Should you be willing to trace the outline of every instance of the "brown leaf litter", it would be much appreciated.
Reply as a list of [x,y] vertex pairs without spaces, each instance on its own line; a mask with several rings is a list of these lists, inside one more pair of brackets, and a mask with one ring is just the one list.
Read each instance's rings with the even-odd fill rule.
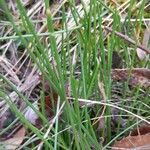
[[143,125],[132,132],[131,135],[128,136],[124,138],[119,141],[116,141],[114,145],[113,146],[112,150],[118,150],[122,149],[123,150],[128,150],[126,149],[131,150],[131,149],[133,150],[133,148],[137,150],[149,150],[150,148],[150,125]]
[[145,88],[145,89],[150,87],[150,71],[149,69],[141,68],[133,68],[132,70],[128,69],[112,69],[111,76],[112,74],[112,79],[115,80],[123,82],[125,81],[129,81],[129,85],[131,85],[131,87],[141,86],[141,87]]
[[19,147],[23,141],[24,140],[26,131],[24,127],[23,127],[17,131],[13,136],[13,137],[4,141],[1,141],[1,145],[0,146],[2,149],[9,150],[16,150],[18,146]]

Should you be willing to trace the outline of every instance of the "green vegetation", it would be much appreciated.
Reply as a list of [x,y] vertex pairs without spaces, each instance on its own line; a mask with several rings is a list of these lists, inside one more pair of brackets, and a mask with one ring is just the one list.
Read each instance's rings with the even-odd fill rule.
[[[150,115],[150,101],[149,88],[145,89],[139,86],[133,87],[129,87],[130,79],[124,82],[119,82],[112,79],[111,74],[112,69],[117,68],[128,68],[130,71],[134,68],[150,68],[149,59],[139,60],[137,53],[137,47],[142,41],[146,25],[148,4],[146,0],[138,1],[132,0],[115,2],[111,1],[95,0],[82,0],[76,3],[72,0],[57,2],[60,4],[50,4],[49,0],[39,1],[35,3],[31,1],[26,5],[19,0],[15,1],[14,7],[16,14],[12,13],[13,9],[8,8],[8,3],[4,0],[0,0],[0,14],[3,14],[0,23],[0,47],[0,64],[0,110],[2,118],[7,117],[6,125],[0,128],[0,137],[8,136],[17,126],[23,125],[26,129],[26,135],[23,142],[18,149],[64,149],[68,150],[93,149],[109,149],[115,141],[129,134],[132,129],[137,127],[142,123],[149,123]],[[26,112],[30,107],[38,117],[38,123],[32,124],[26,117]],[[137,44],[133,45],[116,35],[115,30],[134,40]],[[44,107],[47,103],[44,98],[48,96],[51,102],[49,108]],[[16,117],[9,123],[8,112]],[[45,81],[50,86],[50,90],[45,89]],[[112,28],[112,32],[108,32],[105,28],[105,26]],[[44,19],[38,19],[40,11],[43,16]],[[39,110],[35,107],[36,102],[40,103]],[[40,74],[43,77],[39,78]],[[47,110],[50,115],[47,115]]]

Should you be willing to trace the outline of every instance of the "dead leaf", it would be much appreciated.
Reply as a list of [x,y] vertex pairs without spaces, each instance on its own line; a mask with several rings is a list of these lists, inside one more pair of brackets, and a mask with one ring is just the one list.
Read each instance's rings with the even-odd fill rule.
[[[44,80],[44,96],[45,96],[44,98],[44,102],[40,99],[39,99],[36,104],[36,102],[33,104],[34,108],[41,112],[44,110],[45,115],[48,119],[49,121],[54,115],[54,107],[56,108],[57,103],[58,95],[53,88],[52,88],[47,80],[46,79],[45,81],[43,76],[39,75],[40,85],[39,83],[38,88],[40,88],[41,90],[42,84],[42,80]],[[36,113],[32,108],[28,108],[25,114],[25,118],[31,123],[35,125],[36,127],[41,128],[42,126],[42,121]],[[68,96],[70,93],[69,89],[70,89],[69,85],[67,84],[65,84],[66,95]],[[44,108],[43,107],[42,109],[42,104],[43,102],[44,104]]]
[[[44,82],[45,102],[44,101],[45,105],[45,107],[44,105],[46,115],[51,118],[53,115],[53,105],[56,106],[57,104],[58,95],[54,89],[52,88],[47,80],[44,81]],[[65,86],[66,95],[69,96],[70,94],[70,88],[68,83],[67,83],[63,86]],[[39,101],[39,110],[42,111],[41,104],[42,103],[40,99]],[[39,80],[43,80],[43,77],[42,76],[38,77],[41,79]]]
[[[54,117],[54,108],[56,108],[57,104],[58,96],[57,92],[51,87],[49,81],[44,79],[45,78],[41,75],[39,75],[39,79],[41,82],[41,84],[38,86],[42,87],[42,81],[43,79],[44,81],[44,97],[45,95],[44,100],[44,101],[43,103],[41,99],[38,100],[38,109],[40,112],[44,111],[45,115],[49,121],[50,120]],[[34,113],[36,112],[30,111],[30,113],[27,113],[31,116],[35,115],[36,116],[32,118],[35,118],[34,121],[31,119],[29,119],[33,117],[28,117],[28,120],[33,124],[37,126],[35,127],[41,128],[42,126],[42,120]],[[66,83],[65,86],[66,95],[69,96],[70,96],[70,87],[68,83]],[[42,102],[44,105],[44,107],[42,107]]]
[[[37,114],[31,107],[28,107],[26,113],[25,111],[25,115],[24,115],[27,120],[34,125],[36,124],[36,120],[37,120],[39,116]],[[39,110],[38,105],[38,104],[36,101],[33,105],[34,108],[38,110]]]
[[131,135],[128,136],[119,141],[116,141],[114,145],[113,146],[112,150],[127,149],[127,148],[129,149],[136,148],[136,150],[138,149],[139,150],[149,150],[150,148],[150,125],[146,124],[148,125],[144,125],[132,131]]
[[[129,149],[133,148],[137,148],[143,146],[144,146],[144,147],[148,145],[150,146],[150,134],[146,134],[146,135],[133,136],[129,136],[121,140],[116,142],[113,146],[112,150],[120,150],[121,148],[124,149],[131,148]],[[149,150],[150,147],[146,147],[149,148],[146,150]]]
[[141,68],[135,68],[130,71],[130,69],[112,69],[111,76],[112,74],[112,79],[115,80],[124,82],[122,81],[128,81],[129,78],[129,85],[131,85],[133,87],[140,86],[145,88],[149,88],[150,86],[150,71],[149,69]]
[[[143,46],[147,48],[148,48],[148,44],[150,37],[150,22],[144,32],[144,35],[142,45]],[[137,48],[137,54],[140,60],[144,60],[146,57],[146,52],[145,52],[139,48]]]
[[131,132],[131,136],[143,135],[149,133],[150,133],[150,125],[149,124],[145,124],[137,128]]
[[25,137],[25,133],[26,131],[24,127],[23,126],[20,130],[15,133],[13,137],[7,140],[1,142],[2,147],[1,145],[1,147],[6,150],[16,150],[18,146],[19,147],[23,141]]
[[[51,118],[54,114],[53,109],[53,104],[55,108],[57,104],[58,94],[54,92],[52,96],[53,98],[52,100],[51,96],[45,96],[45,103],[44,101],[45,105],[44,108],[46,116]],[[42,109],[41,102],[39,102],[39,109],[42,113]],[[54,100],[54,105],[52,101]]]
[[144,51],[139,48],[137,48],[136,51],[137,51],[137,55],[140,60],[144,60],[146,56],[146,52]]

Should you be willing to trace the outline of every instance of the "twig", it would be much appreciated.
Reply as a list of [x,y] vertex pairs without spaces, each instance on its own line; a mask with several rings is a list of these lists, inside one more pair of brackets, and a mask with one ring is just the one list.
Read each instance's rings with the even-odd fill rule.
[[[133,45],[137,45],[137,47],[144,51],[148,54],[150,54],[150,50],[147,49],[141,45],[137,44],[134,40],[128,37],[128,36],[121,33],[117,31],[113,32],[118,36],[125,40],[126,41],[132,44]],[[112,29],[112,28],[105,26],[103,26],[103,28],[110,32],[114,31]]]
[[[103,117],[106,109],[106,105],[104,105],[103,108],[102,112],[99,118],[97,119],[99,120],[94,121],[93,125],[95,125],[98,121],[99,123],[98,129],[99,127],[99,129],[103,127],[104,127],[104,118]],[[98,79],[98,84],[99,90],[101,94],[103,101],[104,102],[106,103],[107,102],[107,98],[105,93],[104,84],[99,80]]]

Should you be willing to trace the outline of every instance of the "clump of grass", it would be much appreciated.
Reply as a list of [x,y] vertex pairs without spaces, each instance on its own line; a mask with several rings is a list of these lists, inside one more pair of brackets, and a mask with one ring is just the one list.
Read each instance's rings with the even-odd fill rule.
[[[120,3],[111,4],[100,0],[86,0],[76,3],[71,0],[67,1],[63,0],[51,6],[49,0],[39,1],[35,4],[23,3],[19,0],[9,9],[5,1],[1,0],[0,2],[2,9],[7,17],[1,22],[0,26],[2,30],[0,39],[2,52],[0,59],[2,71],[0,76],[2,85],[0,90],[1,108],[1,117],[5,116],[9,109],[16,115],[16,119],[9,125],[5,128],[1,129],[0,135],[2,135],[10,129],[17,123],[21,123],[29,131],[22,145],[19,149],[32,147],[34,149],[39,149],[43,147],[46,149],[108,149],[115,140],[127,134],[129,130],[143,122],[148,122],[149,116],[149,96],[148,91],[141,92],[140,88],[132,90],[128,88],[128,83],[121,83],[113,82],[111,78],[111,69],[116,60],[113,57],[114,51],[120,56],[122,63],[120,67],[125,68],[148,67],[148,61],[139,62],[135,52],[137,45],[131,46],[115,34],[115,31],[123,32],[136,41],[136,28],[138,23],[139,30],[142,30],[142,24],[144,21],[144,11],[148,4],[144,1],[137,3],[133,0]],[[52,98],[54,118],[50,122],[44,111],[40,112],[33,106],[40,98],[43,102],[41,107],[44,108],[44,103],[45,91],[44,87],[39,89],[37,85],[41,82],[38,75],[41,75],[48,81],[49,85],[58,95],[57,105],[55,106]],[[42,127],[40,130],[26,119],[24,115],[28,107],[32,108],[42,121]],[[135,22],[132,22],[132,17],[133,6],[140,8],[133,11],[139,14],[134,16]],[[102,26],[108,26],[112,28],[112,32],[108,33]],[[65,89],[66,84],[69,84],[69,92]],[[56,28],[58,20],[60,27]],[[99,83],[104,86],[101,90]],[[42,20],[36,18],[44,16]],[[119,84],[119,89],[114,88]],[[38,89],[38,93],[32,89]],[[37,140],[41,142],[36,145]],[[11,13],[14,11],[17,15]],[[116,120],[113,118],[118,116]]]

